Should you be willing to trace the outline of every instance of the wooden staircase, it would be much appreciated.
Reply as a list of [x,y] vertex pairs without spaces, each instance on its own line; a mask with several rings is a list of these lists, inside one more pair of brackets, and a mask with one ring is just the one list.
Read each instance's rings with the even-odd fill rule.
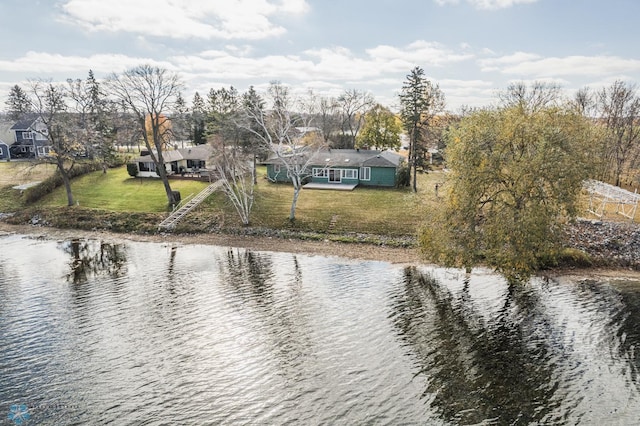
[[222,185],[222,181],[218,180],[208,186],[202,191],[192,198],[185,202],[182,206],[178,205],[167,218],[166,218],[157,226],[162,229],[173,229],[180,220],[196,207],[210,195],[218,189]]

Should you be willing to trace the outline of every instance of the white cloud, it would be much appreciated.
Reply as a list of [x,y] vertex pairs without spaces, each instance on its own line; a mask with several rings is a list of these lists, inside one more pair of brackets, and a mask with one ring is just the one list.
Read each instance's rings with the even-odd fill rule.
[[520,75],[524,77],[545,78],[556,78],[560,76],[603,76],[611,74],[620,74],[640,71],[640,60],[634,59],[627,59],[614,56],[581,56],[549,57],[545,58],[538,55],[520,52],[499,58],[485,59],[479,61],[482,71],[497,71],[503,74]]
[[39,77],[43,75],[50,75],[56,73],[67,73],[75,75],[80,71],[87,73],[91,68],[94,72],[103,73],[118,72],[125,69],[144,63],[160,66],[169,69],[174,69],[170,63],[157,61],[147,58],[136,58],[118,54],[97,54],[86,57],[80,56],[72,56],[42,52],[29,51],[24,56],[8,60],[0,60],[0,71],[20,73],[27,76]]
[[405,70],[408,72],[412,65],[417,64],[421,66],[441,66],[467,60],[474,58],[472,54],[465,54],[457,53],[445,47],[439,43],[419,40],[404,47],[398,47],[383,45],[365,50],[369,55],[378,62],[399,65],[395,70]]
[[92,31],[124,32],[137,33],[151,36],[181,39],[191,38],[214,39],[261,39],[280,35],[286,32],[285,28],[271,21],[272,16],[280,16],[284,14],[299,15],[308,11],[309,7],[305,0],[236,0],[214,1],[186,0],[160,1],[148,0],[67,0],[62,6],[64,19]]
[[[540,0],[466,0],[467,3],[478,9],[489,10],[493,10],[507,8],[514,6],[518,4],[523,4],[534,3]],[[434,0],[436,4],[443,6],[443,5],[454,4],[458,4],[460,0]]]
[[493,10],[511,7],[518,4],[525,4],[534,3],[539,0],[466,0],[475,7],[479,9]]

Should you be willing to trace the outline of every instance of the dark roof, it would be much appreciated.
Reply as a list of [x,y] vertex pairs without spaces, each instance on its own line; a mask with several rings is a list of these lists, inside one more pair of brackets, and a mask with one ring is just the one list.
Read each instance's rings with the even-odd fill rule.
[[[208,160],[211,156],[213,152],[213,148],[207,144],[199,145],[189,148],[182,148],[175,150],[163,150],[163,158],[165,163],[182,160]],[[134,160],[137,162],[151,162],[152,160],[150,155],[143,155]]]
[[[388,151],[369,150],[359,149],[327,149],[316,152],[311,158],[310,164],[315,166],[344,167],[388,167],[393,168],[397,167],[404,161],[404,157],[398,154]],[[264,164],[282,164],[282,160],[274,156],[262,162]],[[307,156],[300,154],[301,161],[306,161]]]
[[34,123],[37,119],[37,117],[29,117],[20,120],[14,124],[11,128],[11,130],[28,130]]

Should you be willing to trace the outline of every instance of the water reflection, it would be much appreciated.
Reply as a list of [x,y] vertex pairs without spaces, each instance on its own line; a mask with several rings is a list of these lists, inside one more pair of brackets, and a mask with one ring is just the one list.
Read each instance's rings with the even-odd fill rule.
[[104,274],[112,278],[117,278],[123,275],[126,262],[126,251],[124,245],[120,244],[113,244],[102,241],[87,240],[79,239],[73,239],[59,243],[60,248],[71,256],[69,264],[70,272],[66,275],[67,280],[75,284],[85,283],[89,279],[99,275]]
[[510,287],[500,277],[479,270],[470,275],[438,268],[406,268],[382,262],[359,262],[339,258],[263,252],[222,247],[131,242],[116,244],[77,240],[59,243],[18,237],[0,238],[0,413],[13,403],[70,405],[68,411],[49,408],[32,411],[34,424],[115,424],[123,421],[129,424],[457,424],[636,424],[640,415],[639,366],[640,284],[620,282],[534,279],[526,286]]
[[393,306],[392,318],[403,340],[409,344],[416,357],[418,375],[424,375],[428,381],[423,396],[444,420],[461,424],[473,424],[488,420],[502,424],[527,424],[533,422],[548,422],[558,420],[550,415],[564,417],[570,414],[571,406],[564,406],[560,411],[560,404],[563,399],[553,367],[556,347],[548,340],[550,327],[533,288],[522,286],[507,286],[502,297],[502,305],[494,316],[486,318],[474,304],[469,294],[469,280],[465,281],[460,293],[455,295],[432,276],[409,266],[404,272],[403,291],[396,294]]
[[613,281],[611,286],[604,286],[599,282],[590,279],[586,279],[579,282],[574,288],[574,296],[579,302],[580,308],[594,315],[599,315],[603,320],[586,325],[594,340],[605,350],[611,353],[612,360],[620,360],[626,365],[621,373],[628,377],[628,381],[640,389],[640,298],[639,283],[627,281]]
[[[253,316],[259,325],[256,330],[261,330],[260,335],[252,337],[256,340],[266,343],[277,360],[281,374],[287,380],[291,380],[290,386],[295,386],[295,378],[300,376],[301,363],[307,360],[312,346],[305,302],[301,285],[302,273],[297,257],[293,255],[290,262],[274,265],[271,254],[239,249],[227,249],[225,261],[219,265],[225,278],[225,283],[237,298],[243,314]],[[276,282],[275,267],[279,270],[278,276],[282,277],[283,272],[292,269],[293,280],[285,279],[281,282]]]

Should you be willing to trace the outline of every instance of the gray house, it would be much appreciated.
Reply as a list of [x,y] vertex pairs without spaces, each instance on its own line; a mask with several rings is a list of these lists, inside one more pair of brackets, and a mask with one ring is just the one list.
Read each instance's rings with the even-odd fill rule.
[[9,160],[11,157],[10,152],[10,148],[13,143],[14,139],[13,132],[10,130],[14,122],[9,120],[8,117],[0,116],[0,160]]
[[11,158],[37,158],[46,156],[50,154],[50,148],[48,138],[48,131],[46,126],[39,117],[30,117],[19,121],[10,128],[13,134],[13,143],[10,147]]
[[[190,148],[184,148],[172,150],[163,150],[163,158],[168,174],[193,173],[198,173],[206,169],[210,168],[211,157],[213,153],[213,148],[207,144],[193,146]],[[156,171],[155,163],[153,161],[150,154],[147,153],[133,160],[137,166],[138,170],[137,177],[159,177]]]
[[[328,149],[315,152],[308,162],[308,179],[311,183],[355,186],[394,187],[397,182],[397,173],[405,158],[399,154],[389,151],[384,151],[357,149]],[[283,161],[275,156],[263,162],[266,166],[268,179],[275,182],[289,182],[291,178],[287,176],[287,171]],[[300,157],[300,161],[307,162],[307,157]]]

